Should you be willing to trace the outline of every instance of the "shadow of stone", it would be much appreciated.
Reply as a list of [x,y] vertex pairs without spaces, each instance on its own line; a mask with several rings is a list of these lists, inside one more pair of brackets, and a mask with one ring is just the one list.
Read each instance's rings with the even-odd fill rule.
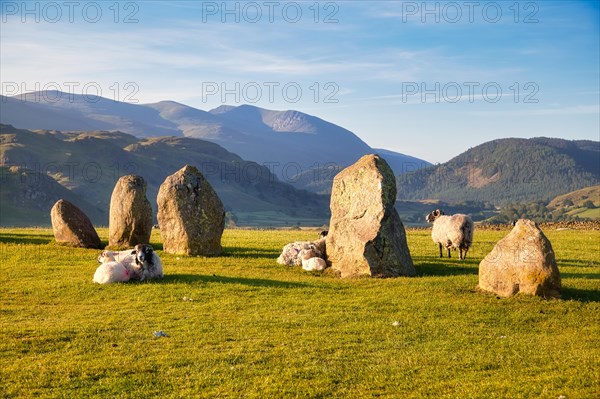
[[563,278],[573,278],[592,279],[600,279],[600,273],[560,273],[562,279]]
[[54,239],[54,235],[42,235],[15,233],[11,233],[7,234],[0,234],[0,243],[13,244],[47,244],[51,243]]
[[421,263],[417,260],[415,263],[415,267],[417,272],[417,276],[443,276],[466,275],[478,275],[478,269],[476,266],[472,267],[468,267],[464,266],[464,263],[457,265],[445,263],[439,263],[427,262]]
[[581,302],[600,302],[600,290],[589,290],[573,288],[567,288],[563,287],[561,290],[561,299],[566,300],[573,300]]

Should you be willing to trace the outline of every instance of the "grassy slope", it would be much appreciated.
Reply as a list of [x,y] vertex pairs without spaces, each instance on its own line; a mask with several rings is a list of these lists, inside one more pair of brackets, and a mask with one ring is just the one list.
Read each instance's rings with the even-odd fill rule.
[[573,206],[580,207],[588,200],[591,200],[596,206],[600,206],[600,185],[588,187],[555,197],[548,205],[549,208],[557,208],[563,205],[563,201],[569,200],[573,202]]
[[[588,187],[562,195],[555,198],[548,204],[548,208],[553,209],[557,209],[561,208],[565,210],[568,215],[584,219],[600,219],[600,185]],[[583,205],[588,200],[592,201],[596,207],[595,209],[590,209]],[[565,207],[564,202],[569,199],[574,205]]]
[[[226,230],[224,237],[225,256],[212,258],[188,258],[162,254],[166,276],[163,281],[98,286],[91,283],[97,251],[53,246],[49,230],[4,230],[0,230],[1,267],[0,308],[2,339],[0,343],[0,397],[244,397],[255,398],[312,397],[495,398],[556,397],[584,398],[599,397],[600,283],[600,232],[547,231],[555,250],[563,280],[563,300],[546,300],[522,296],[500,300],[493,295],[476,293],[477,263],[507,231],[478,231],[471,257],[465,262],[438,258],[427,231],[408,231],[408,241],[419,276],[414,278],[342,280],[275,264],[280,247],[291,240],[314,237],[316,232]],[[167,338],[155,338],[152,333],[160,329],[171,335]],[[156,232],[151,241],[160,249],[160,238]],[[108,231],[99,231],[105,240]]]

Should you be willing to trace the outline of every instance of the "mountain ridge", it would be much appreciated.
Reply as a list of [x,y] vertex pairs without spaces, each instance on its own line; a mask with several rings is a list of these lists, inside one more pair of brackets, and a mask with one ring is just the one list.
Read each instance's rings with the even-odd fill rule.
[[[214,142],[245,159],[269,166],[279,178],[295,184],[295,176],[313,168],[333,164],[343,167],[350,165],[363,155],[376,152],[353,132],[315,116],[294,110],[274,111],[246,104],[235,106],[221,106],[208,111],[202,110],[171,100],[148,104],[131,104],[100,97],[88,97],[60,92],[47,91],[29,93],[11,97],[1,97],[3,110],[0,114],[0,122],[29,130],[42,129],[69,131],[89,131],[100,130],[121,131],[139,137],[182,136],[197,138]],[[396,161],[390,164],[397,175],[413,167],[403,167],[404,163],[413,164],[413,157],[394,152]],[[427,161],[419,160],[418,165],[430,165]]]
[[600,142],[585,140],[569,140],[541,137],[528,139],[516,138],[505,138],[493,140],[472,148],[444,163],[401,175],[397,177],[399,200],[410,200],[437,199],[444,201],[489,201],[497,205],[512,202],[543,200],[549,200],[558,195],[596,184],[600,178]]

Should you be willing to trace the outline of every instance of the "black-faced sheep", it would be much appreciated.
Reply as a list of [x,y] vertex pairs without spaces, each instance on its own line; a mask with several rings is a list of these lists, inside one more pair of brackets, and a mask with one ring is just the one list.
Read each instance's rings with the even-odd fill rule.
[[427,222],[433,223],[432,234],[432,240],[439,245],[440,257],[444,257],[442,247],[447,249],[449,259],[451,256],[450,249],[459,250],[459,256],[461,260],[465,258],[473,240],[474,225],[472,220],[469,216],[462,214],[446,215],[438,209],[428,214],[426,218]]
[[140,280],[142,281],[146,279],[163,278],[163,271],[162,262],[158,254],[154,251],[152,246],[145,244],[139,244],[135,246],[133,253],[135,253],[135,263],[141,270]]
[[112,251],[106,250],[102,251],[98,258],[99,262],[104,264],[108,263],[117,262],[121,263],[128,270],[131,279],[142,281],[146,279],[159,278],[163,278],[163,270],[162,263],[159,257],[150,245],[139,244],[133,249],[118,251]]

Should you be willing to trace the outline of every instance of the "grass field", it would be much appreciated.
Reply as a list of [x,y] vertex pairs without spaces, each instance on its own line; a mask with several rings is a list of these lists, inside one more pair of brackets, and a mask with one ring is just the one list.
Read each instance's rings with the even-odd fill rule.
[[[563,285],[563,300],[550,300],[521,296],[503,299],[476,291],[478,262],[507,231],[476,231],[472,255],[464,263],[455,258],[440,260],[427,231],[408,231],[408,242],[419,276],[412,278],[340,280],[329,273],[313,274],[274,263],[282,245],[294,240],[315,238],[316,232],[226,230],[223,239],[225,256],[210,258],[190,258],[161,254],[166,275],[164,280],[99,286],[92,283],[98,251],[60,247],[53,244],[50,229],[0,229],[0,327],[0,398],[152,398],[372,398],[600,398],[600,231],[545,231],[555,249]],[[154,232],[151,243],[160,250],[160,233]],[[152,332],[162,330],[169,336],[156,338]],[[106,228],[99,233],[106,240]]]

